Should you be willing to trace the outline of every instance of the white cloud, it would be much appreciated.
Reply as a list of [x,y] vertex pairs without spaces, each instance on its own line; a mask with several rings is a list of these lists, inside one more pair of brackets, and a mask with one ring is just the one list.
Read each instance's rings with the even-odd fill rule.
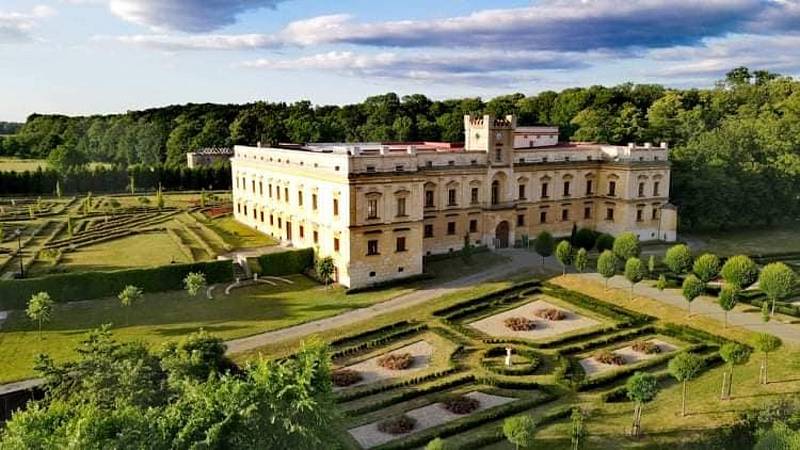
[[36,5],[28,12],[8,12],[0,11],[0,44],[27,42],[33,39],[31,32],[41,20],[52,16],[57,13],[53,8],[43,5]]
[[172,30],[190,32],[208,32],[235,23],[238,16],[249,11],[265,8],[275,8],[282,0],[109,0],[109,8],[113,14],[127,21],[159,30]]

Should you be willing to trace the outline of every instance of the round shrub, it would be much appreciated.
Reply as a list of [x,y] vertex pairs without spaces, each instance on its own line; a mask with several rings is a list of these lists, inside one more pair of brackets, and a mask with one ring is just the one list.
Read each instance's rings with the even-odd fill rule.
[[602,252],[606,250],[612,250],[614,243],[615,238],[612,235],[605,233],[599,235],[596,239],[595,245],[598,252]]
[[443,408],[454,414],[464,415],[472,413],[479,408],[480,404],[479,400],[462,395],[455,395],[449,397],[442,402]]
[[642,340],[638,340],[632,344],[632,348],[635,352],[649,355],[661,353],[661,348],[656,344],[650,341]]
[[620,366],[625,365],[626,362],[623,356],[615,353],[609,350],[602,350],[594,354],[593,358],[598,361],[604,364]]
[[416,424],[416,420],[406,415],[402,415],[397,417],[391,418],[378,423],[377,427],[380,432],[394,435],[405,434],[413,430]]
[[529,331],[535,329],[536,325],[534,320],[522,317],[512,317],[504,320],[504,323],[506,327],[514,331]]
[[590,229],[586,228],[581,228],[576,232],[575,237],[575,241],[574,243],[575,247],[583,248],[588,251],[594,248],[598,236],[597,233]]
[[565,312],[555,308],[545,308],[537,310],[534,314],[538,317],[551,321],[558,321],[562,320],[566,318]]
[[394,353],[379,358],[378,363],[381,367],[391,370],[404,370],[409,368],[413,363],[413,356],[409,353]]
[[332,372],[331,376],[333,384],[338,387],[344,387],[352,385],[359,382],[363,380],[363,376],[357,371],[350,369],[340,369]]

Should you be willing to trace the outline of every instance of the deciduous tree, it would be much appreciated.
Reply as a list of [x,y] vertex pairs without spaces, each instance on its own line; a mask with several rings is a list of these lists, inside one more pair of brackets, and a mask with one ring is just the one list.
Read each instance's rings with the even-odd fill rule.
[[725,282],[734,286],[741,290],[749,286],[755,282],[758,276],[758,267],[748,256],[742,255],[738,255],[730,258],[724,263],[720,273]]
[[761,333],[756,336],[755,346],[757,350],[763,353],[763,358],[760,373],[760,377],[759,382],[762,384],[768,384],[768,354],[778,349],[782,344],[781,339],[773,335],[766,333]]
[[797,274],[785,264],[781,262],[771,263],[764,267],[759,276],[759,288],[766,294],[772,305],[771,311],[771,315],[774,315],[776,302],[785,298],[792,294],[797,283]]
[[517,450],[521,447],[528,447],[532,446],[534,442],[535,422],[531,416],[527,415],[520,415],[505,419],[503,423],[503,433],[508,441],[514,445]]
[[655,398],[659,390],[657,380],[652,374],[645,372],[637,372],[626,381],[627,395],[629,399],[635,402],[634,416],[630,434],[635,437],[639,436],[641,432],[641,421],[643,406]]
[[588,265],[588,253],[586,249],[581,247],[576,254],[574,264],[576,269],[579,273],[583,273],[587,269]]
[[693,272],[699,279],[705,283],[711,282],[719,273],[720,269],[719,259],[715,254],[705,253],[696,259],[692,267]]
[[42,325],[45,322],[49,322],[52,318],[54,303],[50,296],[47,292],[40,292],[33,295],[29,300],[26,312],[27,316],[32,320],[38,323],[38,328],[39,336],[41,339]]
[[205,274],[198,272],[191,272],[186,275],[183,281],[184,281],[184,287],[188,294],[192,297],[196,297],[199,292],[206,286],[206,279]]
[[703,359],[693,353],[681,352],[669,361],[668,368],[671,375],[677,381],[682,383],[682,390],[681,413],[682,417],[686,415],[687,393],[687,388],[688,382],[696,377],[702,369],[704,363]]
[[734,308],[737,303],[739,294],[737,290],[734,286],[724,285],[721,289],[719,294],[718,301],[721,308],[724,312],[724,327],[727,328],[728,318],[728,312],[734,309]]
[[688,310],[690,316],[691,314],[691,303],[698,297],[703,294],[705,290],[705,286],[703,282],[693,274],[689,274],[684,280],[682,287],[682,293],[688,304]]
[[631,257],[626,261],[624,274],[626,279],[630,282],[630,298],[633,298],[633,291],[635,284],[643,280],[645,276],[646,272],[644,264],[639,258]]
[[572,246],[569,241],[563,240],[556,246],[555,253],[556,257],[559,262],[562,266],[562,275],[566,273],[566,268],[572,263],[573,259],[573,250]]
[[630,258],[634,257],[638,258],[641,252],[641,245],[638,237],[635,233],[629,232],[623,232],[615,238],[612,250],[614,254],[618,259],[620,261],[626,261]]
[[681,275],[688,272],[692,266],[692,256],[689,247],[684,244],[679,244],[671,247],[666,253],[664,259],[664,263],[675,275]]
[[608,290],[608,280],[614,276],[616,272],[616,256],[610,250],[606,250],[601,253],[598,259],[597,264],[597,270],[600,275],[604,278],[605,285],[605,289]]
[[723,374],[723,379],[721,399],[726,400],[731,399],[734,366],[746,363],[750,355],[750,350],[741,344],[734,342],[729,342],[722,345],[719,350],[720,355],[727,366],[727,370]]
[[554,248],[554,241],[552,235],[546,231],[543,231],[537,235],[534,244],[534,249],[541,257],[542,266],[544,263],[544,259],[552,255]]

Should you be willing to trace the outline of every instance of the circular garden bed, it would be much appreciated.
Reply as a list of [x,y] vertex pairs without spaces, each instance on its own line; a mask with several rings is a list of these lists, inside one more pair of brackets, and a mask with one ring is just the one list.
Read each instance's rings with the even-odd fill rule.
[[504,346],[498,346],[487,349],[481,357],[481,365],[486,369],[492,372],[502,375],[517,376],[533,374],[541,365],[541,356],[535,352],[531,350],[519,347],[512,347],[512,366],[505,366],[506,350]]
[[442,401],[442,407],[446,410],[454,414],[465,415],[472,413],[480,407],[480,401],[474,398],[462,395],[453,395]]

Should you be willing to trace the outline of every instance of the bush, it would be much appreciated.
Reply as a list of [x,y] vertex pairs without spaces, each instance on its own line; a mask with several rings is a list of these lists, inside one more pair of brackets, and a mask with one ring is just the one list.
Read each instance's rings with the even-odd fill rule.
[[537,310],[534,314],[538,317],[551,321],[560,321],[566,318],[565,312],[555,308],[546,308]]
[[527,331],[534,330],[536,327],[535,320],[529,319],[522,317],[512,317],[504,320],[504,325],[508,328],[514,331]]
[[395,353],[383,356],[378,359],[378,364],[382,367],[391,370],[404,370],[409,368],[413,364],[414,358],[410,353]]
[[260,274],[268,276],[278,276],[302,273],[313,265],[314,257],[314,251],[311,247],[306,249],[292,250],[268,254],[258,257],[258,265],[260,269]]
[[333,384],[338,387],[344,387],[352,385],[359,382],[363,380],[363,376],[357,371],[350,369],[340,369],[332,372],[331,377]]
[[472,413],[480,407],[480,403],[477,399],[461,395],[457,395],[455,396],[451,396],[442,401],[442,407],[453,414],[464,415]]
[[598,252],[602,252],[606,250],[612,250],[614,243],[615,239],[612,235],[605,233],[598,236],[595,242],[596,248]]
[[379,431],[393,435],[406,434],[413,430],[416,424],[416,420],[406,415],[402,415],[397,417],[388,419],[378,423],[377,427]]
[[650,341],[644,340],[639,340],[632,343],[632,348],[635,352],[649,355],[661,353],[661,348],[656,344]]
[[598,237],[597,233],[590,229],[586,228],[582,228],[577,231],[575,238],[575,247],[583,248],[588,251],[593,249],[596,243]]
[[100,272],[78,272],[53,275],[37,278],[14,280],[0,280],[0,310],[24,309],[27,301],[32,295],[41,292],[48,292],[56,302],[67,302],[115,296],[128,285],[139,286],[144,292],[157,292],[183,289],[183,279],[191,272],[204,273],[208,284],[230,282],[233,278],[233,266],[230,261],[222,260],[186,264],[173,264],[150,268]]
[[603,364],[621,366],[626,364],[624,357],[613,352],[609,350],[602,350],[594,354],[593,358]]

